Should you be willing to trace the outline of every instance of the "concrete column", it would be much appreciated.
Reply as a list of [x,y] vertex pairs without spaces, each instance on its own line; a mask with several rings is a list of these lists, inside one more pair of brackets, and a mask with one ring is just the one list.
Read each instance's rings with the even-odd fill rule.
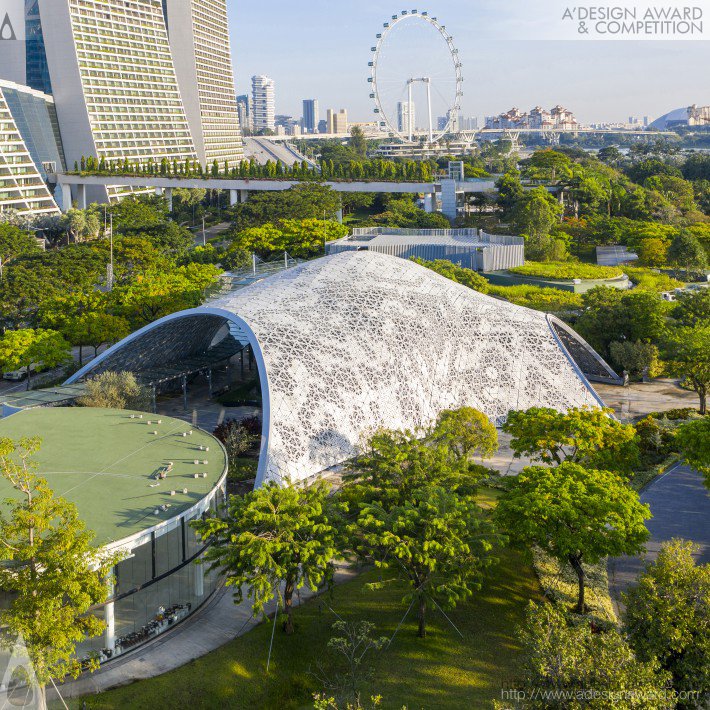
[[198,559],[194,565],[194,574],[195,596],[199,598],[204,595],[204,575],[202,562]]
[[243,203],[247,202],[249,194],[249,190],[239,190],[239,203]]
[[239,201],[239,191],[235,189],[230,189],[229,192],[229,201],[230,207],[236,205]]
[[72,203],[71,186],[64,183],[59,183],[55,192],[55,195],[57,199],[58,205],[63,212],[68,212],[72,207]]
[[172,212],[173,208],[173,188],[165,188],[164,195],[166,199],[169,211]]
[[343,220],[343,211],[341,207],[337,212],[337,219],[338,223],[342,224]]
[[80,183],[77,187],[77,201],[79,209],[86,209],[87,205],[86,196],[86,185]]
[[427,193],[424,197],[424,206],[425,212],[429,213],[433,213],[435,210],[435,193]]
[[162,187],[156,187],[154,188],[156,196],[162,196],[164,191]]
[[[104,634],[104,644],[106,649],[115,650],[116,645],[115,630],[114,602],[110,600],[104,607],[104,619],[106,626]],[[109,581],[108,588],[108,597],[113,597],[114,592],[113,583]]]

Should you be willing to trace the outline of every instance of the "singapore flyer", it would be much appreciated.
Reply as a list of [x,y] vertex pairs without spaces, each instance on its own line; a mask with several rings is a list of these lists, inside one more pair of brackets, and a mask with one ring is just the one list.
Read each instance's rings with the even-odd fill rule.
[[380,129],[405,143],[437,143],[448,133],[455,131],[463,93],[462,65],[452,37],[436,17],[432,17],[426,11],[404,10],[386,21],[376,37],[377,43],[371,47],[372,57],[370,63],[370,97],[374,103],[374,110]]

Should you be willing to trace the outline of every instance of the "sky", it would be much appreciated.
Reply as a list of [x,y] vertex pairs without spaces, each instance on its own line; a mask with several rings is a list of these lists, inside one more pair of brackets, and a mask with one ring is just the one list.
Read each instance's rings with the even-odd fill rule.
[[[516,106],[526,111],[537,105],[549,108],[559,103],[573,111],[583,123],[627,120],[629,116],[650,116],[652,120],[672,109],[695,104],[710,105],[710,77],[707,70],[710,57],[710,41],[590,41],[562,39],[535,39],[542,36],[572,37],[558,24],[567,0],[430,0],[415,7],[437,17],[454,39],[464,71],[462,113],[467,116],[495,115]],[[253,74],[266,74],[276,81],[276,113],[301,117],[303,98],[318,98],[323,118],[326,108],[347,108],[350,122],[375,120],[367,80],[375,37],[385,21],[408,5],[380,0],[272,0],[266,4],[241,0],[228,0],[237,93],[247,93]],[[407,56],[412,56],[412,73],[425,66],[431,56],[433,74],[443,66],[438,59],[442,45],[426,29],[413,27],[394,36],[388,48],[392,73],[410,72]],[[706,5],[705,22],[710,37],[710,1],[696,0],[692,5]],[[631,3],[635,0],[622,0],[613,4]]]

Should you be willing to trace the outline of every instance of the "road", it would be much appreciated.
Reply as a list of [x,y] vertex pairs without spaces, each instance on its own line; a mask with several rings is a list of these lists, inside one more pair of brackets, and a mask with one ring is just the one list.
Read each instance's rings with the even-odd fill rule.
[[649,485],[641,494],[641,501],[650,505],[653,518],[646,523],[651,535],[645,555],[638,557],[610,558],[608,566],[611,597],[618,604],[621,592],[638,577],[646,562],[655,560],[662,543],[674,538],[684,538],[697,543],[700,548],[696,558],[699,563],[710,563],[710,492],[704,487],[702,477],[699,473],[684,465],[677,465]]

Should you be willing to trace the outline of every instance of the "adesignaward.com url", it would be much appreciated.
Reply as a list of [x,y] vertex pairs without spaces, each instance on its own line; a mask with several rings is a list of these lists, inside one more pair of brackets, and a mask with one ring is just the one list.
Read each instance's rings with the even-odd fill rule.
[[530,687],[524,688],[501,688],[500,700],[504,703],[509,702],[512,709],[518,704],[528,702],[536,702],[595,701],[606,701],[612,706],[620,702],[637,701],[657,701],[660,707],[673,707],[675,703],[682,702],[699,706],[704,694],[700,691],[677,691],[672,689],[650,690],[635,690],[631,689],[621,690],[581,688],[540,688]]

